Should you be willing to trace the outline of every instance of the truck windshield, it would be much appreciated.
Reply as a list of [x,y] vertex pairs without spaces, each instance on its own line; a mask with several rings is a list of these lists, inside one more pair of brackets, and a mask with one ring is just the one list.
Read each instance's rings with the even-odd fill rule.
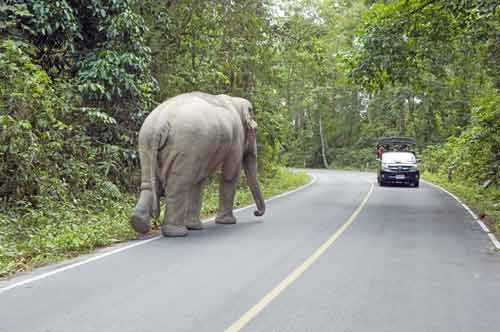
[[387,163],[415,163],[416,161],[414,154],[407,152],[387,152],[382,155],[382,162]]

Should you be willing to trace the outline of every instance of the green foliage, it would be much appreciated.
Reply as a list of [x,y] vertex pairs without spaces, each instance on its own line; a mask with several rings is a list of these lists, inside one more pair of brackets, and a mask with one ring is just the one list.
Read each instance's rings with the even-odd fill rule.
[[142,17],[132,10],[133,1],[127,0],[102,1],[96,0],[83,2],[66,0],[49,1],[45,0],[26,1],[20,0],[8,0],[7,5],[0,10],[10,29],[5,31],[15,37],[17,32],[22,32],[24,37],[36,46],[35,56],[40,65],[52,76],[61,76],[72,78],[86,103],[105,101],[112,104],[131,103],[137,107],[151,106],[151,89],[155,86],[150,76],[149,65],[151,61],[150,50],[145,44],[144,38],[147,28]]
[[366,14],[364,22],[360,27],[360,35],[353,47],[343,52],[342,59],[351,79],[362,87],[371,95],[368,104],[368,133],[374,137],[397,134],[416,137],[421,149],[429,144],[441,143],[451,136],[460,136],[465,128],[473,122],[473,110],[478,108],[480,98],[488,98],[487,94],[498,94],[498,76],[493,68],[499,68],[495,51],[499,41],[493,31],[497,31],[499,19],[498,4],[494,1],[394,1],[389,3],[377,1]]
[[121,194],[114,184],[103,182],[98,184],[94,191],[82,194],[72,200],[55,200],[46,196],[40,199],[41,208],[36,209],[10,210],[0,210],[0,277],[15,272],[24,270],[50,262],[88,252],[95,248],[134,238],[135,234],[128,224],[128,219],[135,202],[135,196]]
[[[71,191],[76,192],[84,190],[91,180],[87,163],[94,158],[89,142],[80,129],[75,128],[66,121],[72,111],[70,101],[72,94],[65,84],[52,80],[41,67],[33,63],[28,53],[30,47],[25,43],[6,40],[1,45],[0,66],[0,192],[3,200],[17,200],[17,205],[27,199],[32,204],[37,204],[36,197],[45,194],[57,198]],[[73,155],[75,160],[68,160],[64,157],[63,152]]]
[[445,77],[448,73],[445,67],[462,55],[469,57],[480,55],[479,50],[485,46],[483,42],[489,38],[488,31],[493,23],[498,20],[497,4],[494,0],[484,1],[431,1],[421,0],[408,2],[403,0],[387,3],[381,1],[376,3],[367,14],[360,38],[356,45],[346,58],[351,67],[350,74],[354,80],[371,90],[376,90],[382,88],[387,84],[418,85],[423,83],[419,74],[423,71],[431,72],[437,77]]
[[452,167],[456,176],[460,179],[465,179],[479,183],[486,180],[492,180],[496,183],[500,183],[500,134],[498,131],[498,125],[500,122],[500,97],[497,95],[492,95],[480,101],[480,106],[473,110],[472,115],[471,123],[469,127],[461,133],[460,137],[450,137],[444,144],[435,146],[430,146],[424,151],[423,158],[425,168],[434,173],[447,174],[449,167]]
[[[145,116],[152,108],[156,84],[150,73],[151,53],[144,40],[147,28],[142,17],[133,10],[131,0],[99,1],[38,1],[8,0],[0,9],[0,16],[5,23],[0,28],[0,33],[4,36],[0,66],[2,71],[1,112],[2,134],[2,161],[0,168],[4,170],[1,185],[5,200],[24,199],[35,201],[33,197],[46,194],[39,189],[45,186],[45,180],[51,186],[57,182],[68,191],[75,193],[92,188],[95,183],[95,178],[103,175],[124,187],[131,188],[136,186],[138,159],[135,150],[136,132]],[[12,177],[12,172],[23,170],[21,178]]]
[[[78,89],[82,96],[90,101],[101,102],[117,102],[121,103],[128,102],[136,103],[138,107],[152,107],[152,93],[155,86],[150,76],[149,66],[151,61],[150,50],[145,44],[144,35],[148,30],[141,16],[133,12],[126,0],[118,8],[95,5],[89,13],[85,13],[85,19],[90,15],[94,15],[100,19],[96,22],[86,22],[86,29],[97,30],[101,36],[95,37],[103,40],[94,47],[93,52],[80,59],[76,77]],[[108,11],[115,11],[120,10],[116,15],[108,15]]]

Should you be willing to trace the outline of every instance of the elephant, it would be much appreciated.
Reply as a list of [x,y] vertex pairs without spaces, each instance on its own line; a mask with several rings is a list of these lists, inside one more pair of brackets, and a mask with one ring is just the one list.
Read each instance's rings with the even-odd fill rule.
[[130,219],[131,226],[137,233],[146,234],[151,230],[151,219],[160,216],[160,197],[164,195],[167,208],[161,230],[165,237],[176,237],[188,235],[188,230],[198,230],[204,227],[200,219],[203,187],[208,176],[221,168],[221,175],[219,187],[219,206],[215,222],[219,224],[236,224],[236,219],[233,213],[233,207],[236,189],[242,166],[245,173],[248,185],[256,205],[255,216],[263,216],[266,208],[257,177],[257,153],[256,136],[257,124],[254,119],[251,103],[246,99],[222,94],[216,95],[200,92],[192,92],[179,95],[169,99],[157,106],[146,118],[139,131],[138,148],[141,167],[141,176],[140,197]]

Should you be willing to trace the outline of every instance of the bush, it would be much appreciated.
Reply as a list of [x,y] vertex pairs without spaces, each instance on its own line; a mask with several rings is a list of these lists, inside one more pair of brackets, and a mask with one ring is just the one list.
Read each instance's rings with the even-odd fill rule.
[[423,167],[430,172],[435,173],[446,174],[451,166],[456,177],[466,179],[471,179],[477,182],[481,182],[489,179],[498,185],[500,178],[500,133],[497,126],[500,122],[500,96],[497,94],[493,94],[480,101],[479,106],[473,109],[470,126],[458,137],[451,137],[443,144],[430,146],[425,149],[422,157],[423,161]]
[[71,107],[72,91],[65,85],[52,79],[41,67],[33,63],[29,55],[30,45],[6,39],[0,46],[2,50],[0,57],[0,195],[4,201],[17,201],[18,204],[25,200],[36,203],[35,198],[40,195],[49,195],[54,198],[59,199],[70,193],[80,192],[94,183],[95,174],[91,174],[88,162],[95,160],[95,152],[91,149],[89,139],[81,129],[67,123],[74,111]]

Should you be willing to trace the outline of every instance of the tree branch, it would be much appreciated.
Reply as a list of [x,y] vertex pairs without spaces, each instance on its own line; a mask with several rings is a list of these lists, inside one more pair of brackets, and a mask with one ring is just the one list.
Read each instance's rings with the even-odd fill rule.
[[439,0],[432,0],[428,1],[419,7],[411,11],[408,15],[412,15],[422,10],[428,6],[438,1]]

